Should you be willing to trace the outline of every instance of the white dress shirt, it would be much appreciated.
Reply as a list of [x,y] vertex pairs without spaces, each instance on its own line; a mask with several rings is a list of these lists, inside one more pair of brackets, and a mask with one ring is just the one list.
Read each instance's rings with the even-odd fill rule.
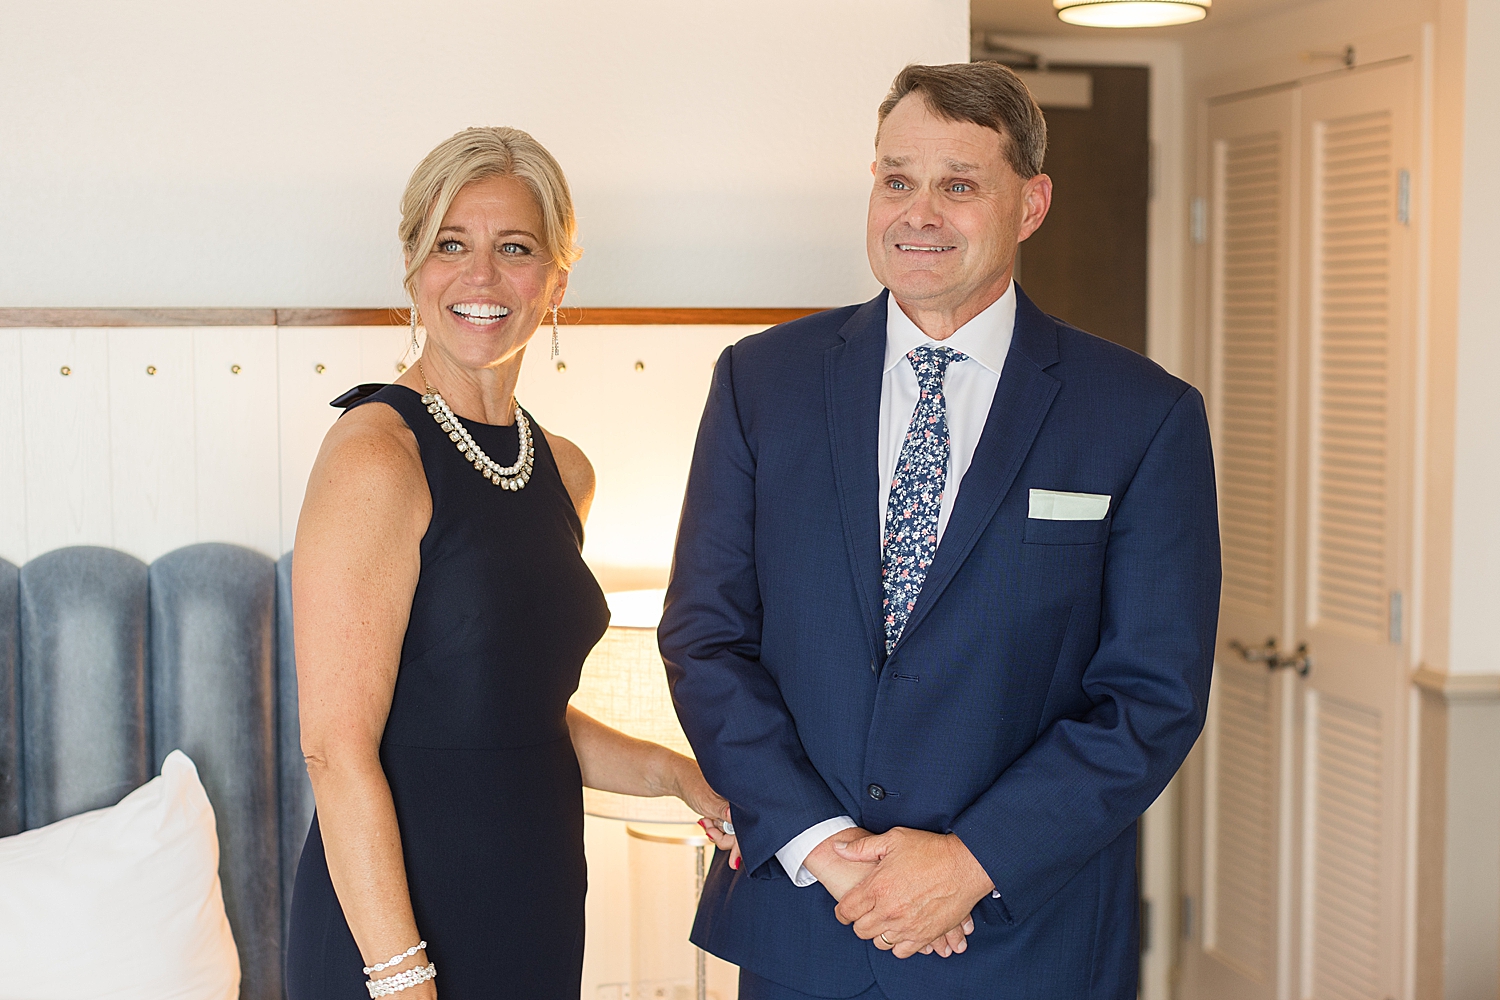
[[[880,524],[870,526],[882,540],[891,484],[905,436],[920,395],[919,381],[905,354],[920,345],[937,343],[964,354],[967,360],[949,364],[943,383],[950,438],[949,462],[937,525],[939,543],[945,530],[959,489],[987,420],[1013,335],[1016,311],[1016,289],[1012,282],[1001,297],[944,341],[933,341],[904,313],[892,295],[888,297],[885,357],[882,377],[879,438],[879,469],[882,486],[879,501]],[[797,886],[810,886],[817,881],[804,866],[805,857],[826,838],[856,825],[851,816],[837,816],[813,825],[778,851],[776,856]]]

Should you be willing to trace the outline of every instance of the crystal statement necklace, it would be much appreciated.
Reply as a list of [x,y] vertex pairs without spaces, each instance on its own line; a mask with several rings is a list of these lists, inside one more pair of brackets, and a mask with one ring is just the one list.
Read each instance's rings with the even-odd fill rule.
[[518,430],[519,452],[517,462],[509,467],[498,465],[480,448],[440,394],[428,381],[420,361],[417,361],[426,392],[421,398],[435,421],[475,469],[493,484],[515,492],[523,489],[529,481],[534,465],[534,448],[528,418],[517,403],[515,410],[515,418]]

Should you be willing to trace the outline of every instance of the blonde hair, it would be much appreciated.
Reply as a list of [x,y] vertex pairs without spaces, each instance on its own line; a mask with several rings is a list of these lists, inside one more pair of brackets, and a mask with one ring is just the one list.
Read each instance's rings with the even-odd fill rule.
[[415,167],[402,198],[398,234],[408,262],[404,282],[409,295],[414,292],[414,279],[434,247],[443,220],[457,193],[471,182],[495,176],[514,176],[527,185],[542,212],[543,230],[539,237],[552,262],[568,271],[583,253],[576,243],[576,220],[570,192],[562,169],[552,155],[527,132],[507,127],[476,127],[463,130],[438,145]]

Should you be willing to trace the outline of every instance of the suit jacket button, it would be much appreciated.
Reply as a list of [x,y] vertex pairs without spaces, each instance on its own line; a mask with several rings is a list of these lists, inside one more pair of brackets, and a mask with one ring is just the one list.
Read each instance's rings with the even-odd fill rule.
[[867,791],[870,798],[878,801],[882,799],[886,796],[886,792],[884,788],[878,784],[873,783],[868,786]]

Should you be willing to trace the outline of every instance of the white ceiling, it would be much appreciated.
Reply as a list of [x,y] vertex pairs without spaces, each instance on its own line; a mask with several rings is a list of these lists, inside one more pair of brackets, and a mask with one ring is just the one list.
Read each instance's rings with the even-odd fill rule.
[[971,0],[971,23],[975,29],[1031,34],[1104,37],[1110,35],[1120,36],[1124,35],[1169,38],[1184,38],[1222,26],[1267,14],[1285,8],[1306,5],[1314,0],[1214,0],[1209,16],[1205,20],[1190,25],[1157,29],[1122,29],[1088,28],[1065,24],[1056,17],[1052,0]]

